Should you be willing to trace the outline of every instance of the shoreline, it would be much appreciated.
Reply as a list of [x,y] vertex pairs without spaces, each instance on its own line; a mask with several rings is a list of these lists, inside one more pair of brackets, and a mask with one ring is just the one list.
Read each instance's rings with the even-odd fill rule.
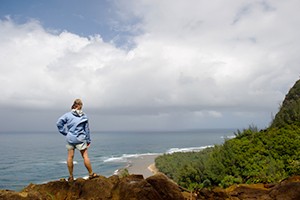
[[143,155],[138,157],[132,158],[129,160],[128,165],[124,168],[128,170],[129,174],[142,174],[145,179],[153,175],[158,172],[158,171],[155,166],[155,158],[159,156],[161,154],[156,154],[158,155]]
[[152,172],[153,175],[157,174],[159,172],[155,165],[155,163],[152,163],[152,164],[148,166],[148,170]]

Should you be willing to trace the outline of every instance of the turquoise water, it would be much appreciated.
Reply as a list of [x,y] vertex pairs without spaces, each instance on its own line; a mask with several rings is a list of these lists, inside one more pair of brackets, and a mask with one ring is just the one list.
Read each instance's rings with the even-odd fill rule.
[[[223,129],[211,129],[207,130],[164,132],[137,131],[133,132],[96,132],[92,133],[92,143],[89,149],[89,154],[94,171],[104,176],[110,176],[118,169],[125,167],[132,157],[137,157],[146,154],[155,154],[170,153],[178,151],[187,151],[198,150],[204,147],[216,144],[220,144],[224,142],[224,138],[233,137],[235,130]],[[20,190],[31,182],[37,184],[68,177],[68,173],[66,163],[67,151],[65,147],[65,140],[63,136],[56,132],[30,133],[12,132],[10,133],[0,133],[1,140],[0,179],[0,189]],[[74,161],[74,177],[83,177],[87,176],[87,172],[84,166],[79,152],[76,151]]]

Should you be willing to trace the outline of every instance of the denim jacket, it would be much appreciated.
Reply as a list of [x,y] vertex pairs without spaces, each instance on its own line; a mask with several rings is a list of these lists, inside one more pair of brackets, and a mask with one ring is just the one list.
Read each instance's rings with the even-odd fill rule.
[[73,110],[67,113],[66,113],[59,118],[56,124],[59,131],[62,135],[66,136],[66,139],[68,143],[73,144],[79,144],[85,142],[89,144],[90,143],[91,143],[89,126],[88,121],[88,117],[83,113],[79,113],[75,111],[77,110]]

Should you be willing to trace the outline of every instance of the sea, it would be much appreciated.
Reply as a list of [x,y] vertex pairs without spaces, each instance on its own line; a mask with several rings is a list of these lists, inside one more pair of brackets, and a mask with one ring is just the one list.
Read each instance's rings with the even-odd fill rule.
[[[232,138],[236,129],[202,129],[200,130],[172,131],[109,131],[93,132],[91,136],[92,142],[88,152],[94,172],[102,175],[108,177],[112,175],[117,171],[127,166],[131,159],[147,155],[158,155],[177,152],[198,151],[207,147],[222,143],[228,138]],[[68,177],[68,173],[66,161],[67,155],[67,151],[65,147],[65,137],[59,133],[55,132],[0,132],[1,143],[0,154],[0,189],[5,189],[19,191],[31,183],[38,184],[44,183]],[[87,171],[84,165],[80,152],[76,151],[74,159],[74,177],[87,177]]]

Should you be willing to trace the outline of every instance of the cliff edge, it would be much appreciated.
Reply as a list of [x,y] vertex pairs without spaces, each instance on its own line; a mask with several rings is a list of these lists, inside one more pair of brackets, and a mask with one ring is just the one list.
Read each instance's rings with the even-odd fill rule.
[[168,199],[181,200],[185,200],[178,186],[162,174],[158,174],[145,179],[144,179],[142,175],[130,175],[121,179],[116,175],[108,178],[101,176],[91,180],[87,180],[80,178],[72,182],[68,182],[63,179],[58,181],[54,181],[44,184],[31,184],[19,192],[4,190],[0,190],[0,200],[51,200],[55,199],[60,200],[73,200],[77,199],[92,200],[124,200],[128,199],[133,200],[164,200]]
[[130,175],[121,179],[117,176],[112,176],[108,178],[101,176],[91,180],[85,180],[80,178],[71,183],[64,180],[54,181],[44,184],[31,184],[19,192],[7,190],[0,190],[0,199],[3,200],[60,200],[73,200],[77,199],[86,200],[182,200],[186,199],[195,200],[226,200],[230,199],[239,200],[245,199],[258,200],[271,200],[275,199],[286,200],[293,200],[300,199],[300,176],[295,176],[283,181],[279,184],[267,185],[262,184],[244,185],[238,185],[225,189],[215,188],[210,190],[206,189],[203,189],[195,193],[191,193],[182,190],[179,186],[169,179],[161,172],[146,179],[144,179],[142,175]]

